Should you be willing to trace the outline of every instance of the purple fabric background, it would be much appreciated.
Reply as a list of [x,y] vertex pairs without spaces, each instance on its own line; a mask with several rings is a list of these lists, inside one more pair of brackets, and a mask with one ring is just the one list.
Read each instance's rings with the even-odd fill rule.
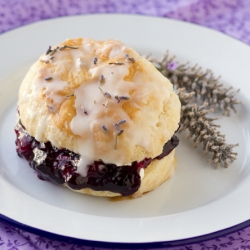
[[[3,33],[14,28],[40,20],[61,16],[92,13],[129,13],[173,18],[195,23],[218,30],[244,42],[250,45],[250,0],[154,0],[81,0],[41,0],[37,1],[19,0],[0,0],[0,33]],[[55,250],[71,250],[90,249],[89,247],[60,242],[41,237],[24,231],[7,224],[0,222],[0,250],[38,250],[42,249]],[[195,250],[202,249],[250,249],[250,227],[244,229],[226,236],[200,243],[179,247],[171,248],[172,250],[191,249]],[[91,248],[93,250],[97,250],[97,248]]]
[[188,21],[219,30],[244,42],[250,44],[250,0],[153,0],[95,0],[41,0],[37,1],[17,0],[0,0],[0,33],[36,21],[61,16],[92,13],[130,13],[166,17]]

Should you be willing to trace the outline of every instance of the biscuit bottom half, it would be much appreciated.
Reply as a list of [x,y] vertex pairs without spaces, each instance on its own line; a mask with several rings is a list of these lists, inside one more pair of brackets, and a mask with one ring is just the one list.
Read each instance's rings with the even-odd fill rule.
[[88,165],[87,176],[81,176],[77,171],[77,167],[81,159],[80,155],[66,149],[60,149],[55,147],[49,142],[40,142],[30,135],[19,121],[15,129],[16,137],[16,149],[19,156],[25,159],[29,162],[30,167],[36,171],[38,178],[66,186],[74,191],[91,195],[107,197],[128,196],[137,197],[156,188],[166,180],[172,176],[175,170],[176,165],[175,150],[179,142],[178,138],[174,135],[164,146],[161,154],[153,159],[151,158],[146,158],[139,162],[132,162],[131,165],[122,166],[118,166],[114,164],[105,163],[100,160]]

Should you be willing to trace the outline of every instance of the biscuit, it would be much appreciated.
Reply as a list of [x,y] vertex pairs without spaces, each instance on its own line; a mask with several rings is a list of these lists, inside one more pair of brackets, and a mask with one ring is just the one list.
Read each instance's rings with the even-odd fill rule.
[[[43,143],[49,142],[58,149],[64,148],[81,156],[76,172],[86,177],[88,165],[96,161],[119,166],[129,165],[133,162],[139,162],[146,158],[153,159],[162,153],[163,147],[171,138],[177,129],[180,118],[180,102],[170,82],[148,61],[131,48],[116,40],[99,41],[86,38],[71,39],[51,48],[34,63],[24,78],[19,91],[18,105],[20,120],[30,136]],[[153,160],[145,170],[145,174],[138,194],[147,192],[155,188],[168,178],[168,172],[175,166],[174,149],[168,156],[161,160]],[[112,192],[90,190],[86,189],[79,192],[100,196],[113,196]],[[155,169],[162,169],[162,164],[166,166],[165,177],[159,178],[162,174]],[[152,176],[153,184],[149,176]]]

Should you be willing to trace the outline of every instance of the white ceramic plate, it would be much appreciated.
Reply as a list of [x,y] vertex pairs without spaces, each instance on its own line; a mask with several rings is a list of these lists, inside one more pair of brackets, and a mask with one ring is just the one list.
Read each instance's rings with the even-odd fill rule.
[[[86,240],[91,242],[140,244],[170,242],[183,240],[206,235],[235,226],[250,220],[250,181],[249,164],[250,126],[249,83],[250,47],[218,32],[191,24],[172,20],[150,17],[111,14],[113,15],[95,15],[61,18],[40,22],[17,29],[0,36],[0,180],[0,213],[2,217],[32,228],[71,239]],[[159,57],[168,49],[179,61],[197,63],[203,67],[212,69],[217,76],[221,75],[224,85],[242,89],[238,97],[243,103],[238,108],[238,112],[230,117],[224,117],[220,119],[222,133],[226,134],[228,143],[241,143],[236,150],[239,154],[238,158],[228,169],[222,168],[216,169],[206,163],[207,159],[200,149],[195,150],[191,141],[185,140],[186,134],[180,135],[181,143],[177,150],[178,166],[175,176],[157,189],[138,199],[113,202],[107,199],[86,196],[71,192],[65,188],[39,180],[25,161],[17,157],[15,150],[15,136],[13,131],[16,120],[16,106],[18,89],[24,75],[30,66],[50,45],[54,45],[66,39],[76,37],[89,37],[97,39],[119,39],[142,54],[150,54]]]

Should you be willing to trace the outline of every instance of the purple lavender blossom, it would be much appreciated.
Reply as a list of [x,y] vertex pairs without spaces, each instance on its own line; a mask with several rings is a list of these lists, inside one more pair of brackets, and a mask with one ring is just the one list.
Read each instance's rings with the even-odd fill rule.
[[173,71],[178,67],[178,63],[173,61],[171,63],[170,61],[167,65],[167,69]]

